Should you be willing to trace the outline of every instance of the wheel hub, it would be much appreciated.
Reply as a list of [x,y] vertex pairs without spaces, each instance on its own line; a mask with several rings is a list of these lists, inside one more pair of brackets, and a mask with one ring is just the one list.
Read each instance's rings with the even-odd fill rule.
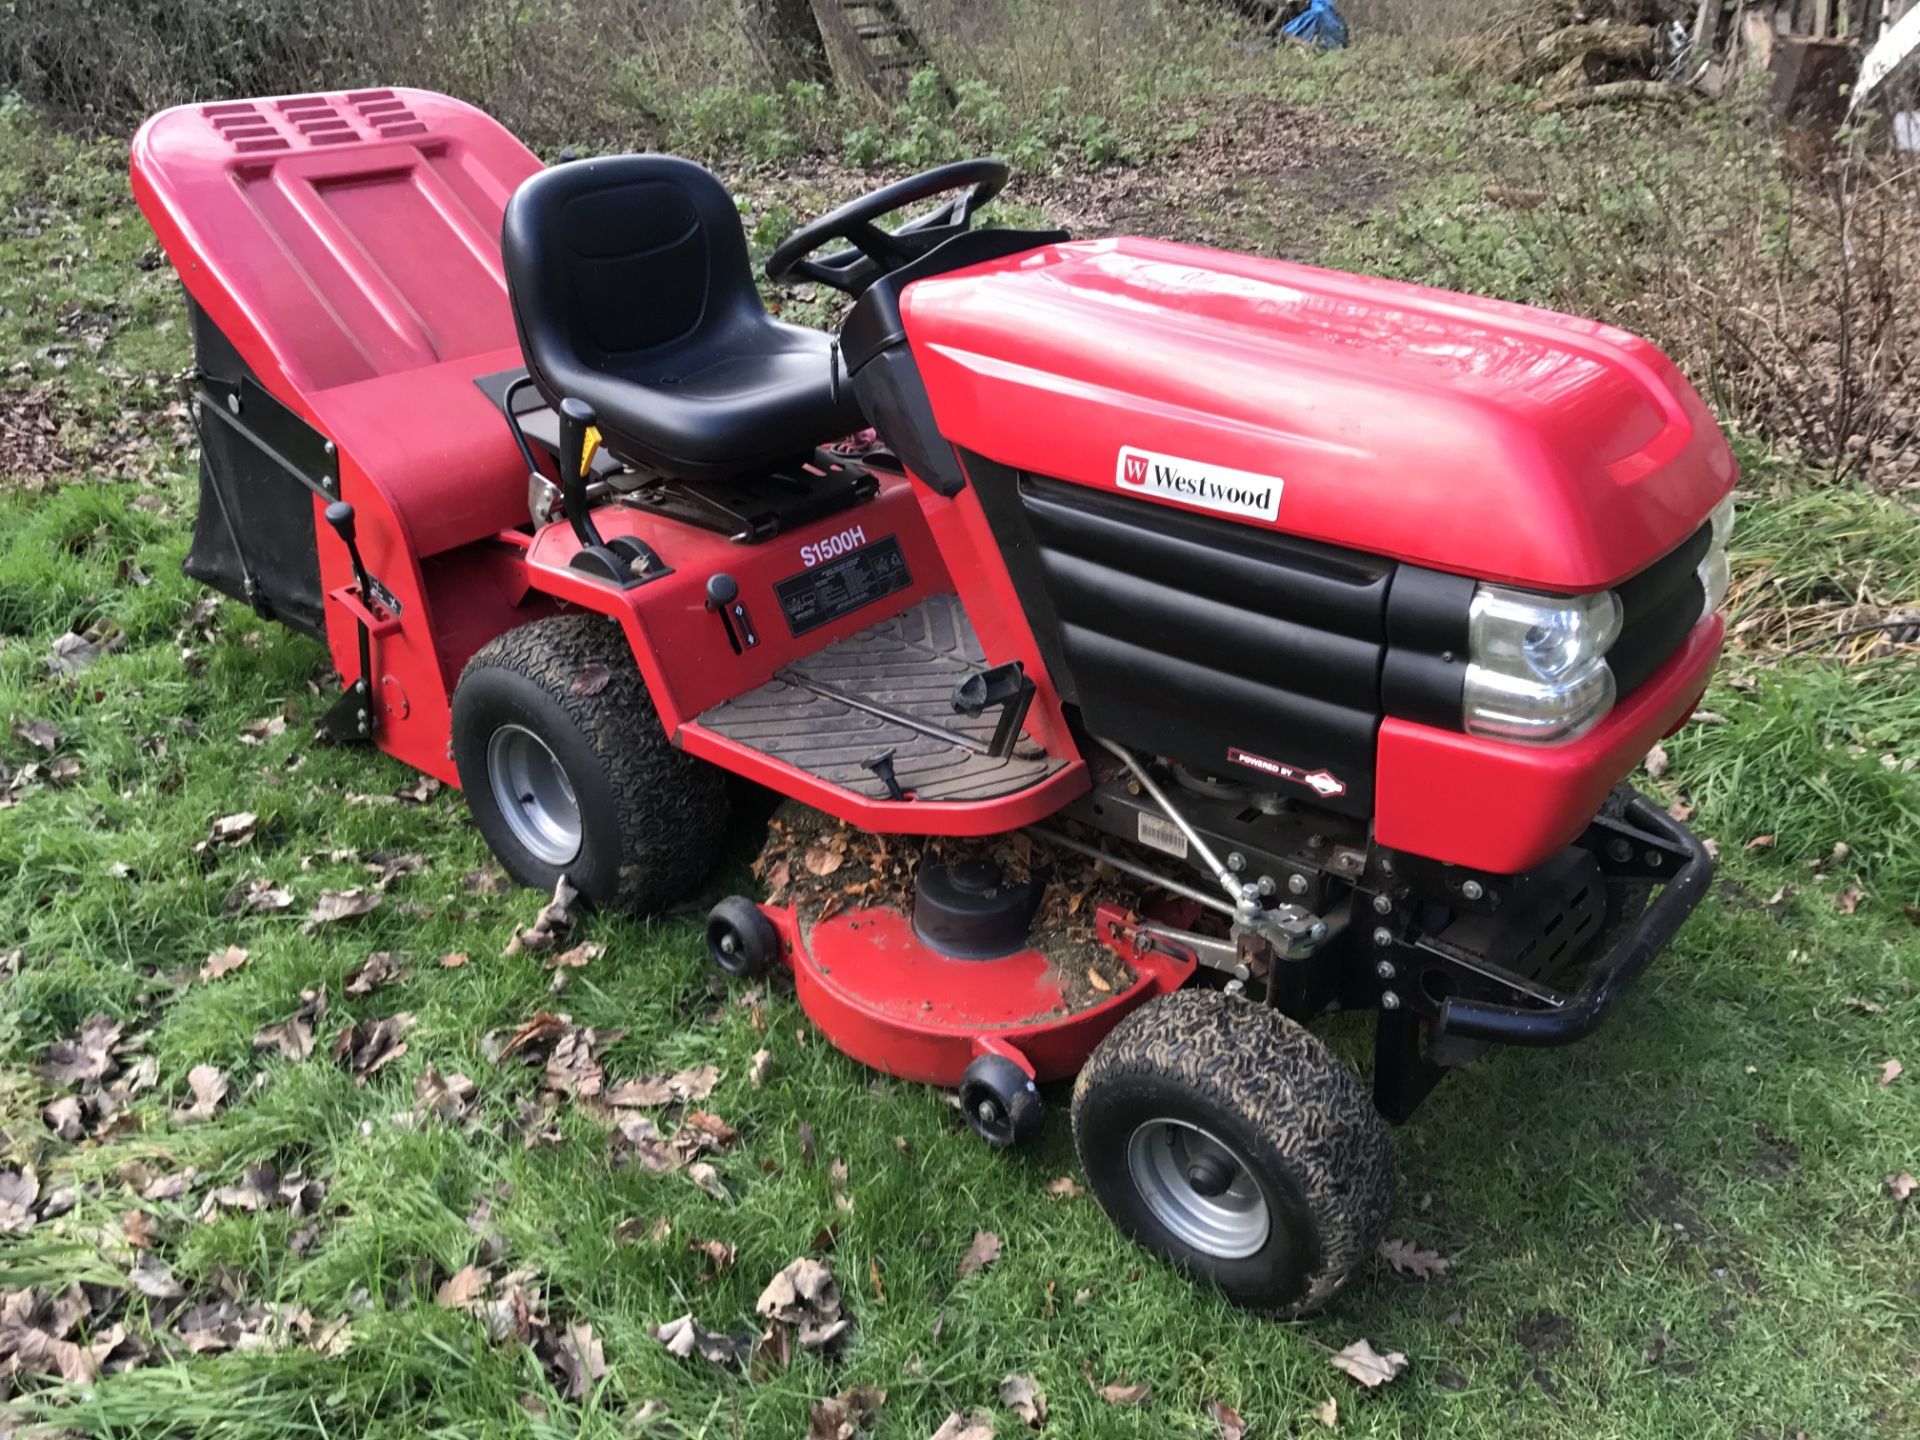
[[533,731],[510,723],[499,728],[488,738],[487,771],[493,798],[516,841],[542,862],[559,867],[575,859],[581,849],[582,829],[580,810],[571,782],[550,747]]
[[1257,1254],[1267,1243],[1272,1224],[1266,1200],[1247,1166],[1232,1149],[1200,1127],[1175,1119],[1150,1120],[1137,1127],[1128,1141],[1127,1158],[1131,1180],[1152,1213],[1179,1241],[1215,1260],[1240,1259]]

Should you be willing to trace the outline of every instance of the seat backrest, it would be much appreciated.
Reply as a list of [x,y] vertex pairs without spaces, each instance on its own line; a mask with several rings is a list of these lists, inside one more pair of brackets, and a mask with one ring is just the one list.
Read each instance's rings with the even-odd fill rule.
[[570,390],[569,377],[582,368],[648,379],[650,357],[726,323],[745,307],[762,313],[737,208],[719,179],[695,163],[666,155],[646,154],[577,161],[549,168],[524,182],[506,207],[503,222],[503,261],[516,325],[532,376],[550,400]]

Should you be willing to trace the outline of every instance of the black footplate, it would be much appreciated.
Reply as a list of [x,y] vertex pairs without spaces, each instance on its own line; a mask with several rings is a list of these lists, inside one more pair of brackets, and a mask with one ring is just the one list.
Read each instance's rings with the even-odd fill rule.
[[[981,801],[1027,789],[1062,768],[1066,760],[1049,755],[1028,738],[1001,734],[1008,705],[956,706],[956,693],[977,676],[991,679],[969,686],[968,695],[1009,690],[1002,670],[989,667],[958,598],[941,594],[791,664],[764,686],[706,711],[699,718],[704,727],[868,798],[926,801]],[[1017,687],[1006,699],[1019,703]]]

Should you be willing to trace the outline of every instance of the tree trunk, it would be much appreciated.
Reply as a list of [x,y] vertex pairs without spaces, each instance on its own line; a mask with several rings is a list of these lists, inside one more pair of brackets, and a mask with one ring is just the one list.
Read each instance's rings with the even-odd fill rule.
[[809,0],[738,0],[739,21],[750,49],[775,80],[831,83],[831,74],[820,29]]

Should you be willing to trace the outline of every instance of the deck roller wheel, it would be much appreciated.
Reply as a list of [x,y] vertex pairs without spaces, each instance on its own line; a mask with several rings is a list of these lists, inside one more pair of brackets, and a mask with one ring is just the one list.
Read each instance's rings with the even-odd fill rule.
[[1119,1228],[1147,1248],[1214,1282],[1237,1304],[1285,1316],[1305,1315],[1326,1305],[1375,1251],[1392,1212],[1395,1176],[1384,1126],[1359,1078],[1306,1029],[1274,1009],[1215,991],[1188,989],[1149,1003],[1122,1021],[1094,1052],[1075,1085],[1072,1113],[1076,1149],[1095,1196]]
[[758,905],[745,897],[735,895],[723,899],[709,912],[706,923],[706,937],[710,959],[721,972],[735,979],[755,979],[763,975],[780,956],[780,942],[777,930]]
[[989,1052],[977,1056],[964,1072],[959,1092],[961,1109],[970,1127],[994,1149],[1003,1149],[1030,1141],[1040,1130],[1046,1110],[1034,1080],[1016,1062],[1002,1055]]

